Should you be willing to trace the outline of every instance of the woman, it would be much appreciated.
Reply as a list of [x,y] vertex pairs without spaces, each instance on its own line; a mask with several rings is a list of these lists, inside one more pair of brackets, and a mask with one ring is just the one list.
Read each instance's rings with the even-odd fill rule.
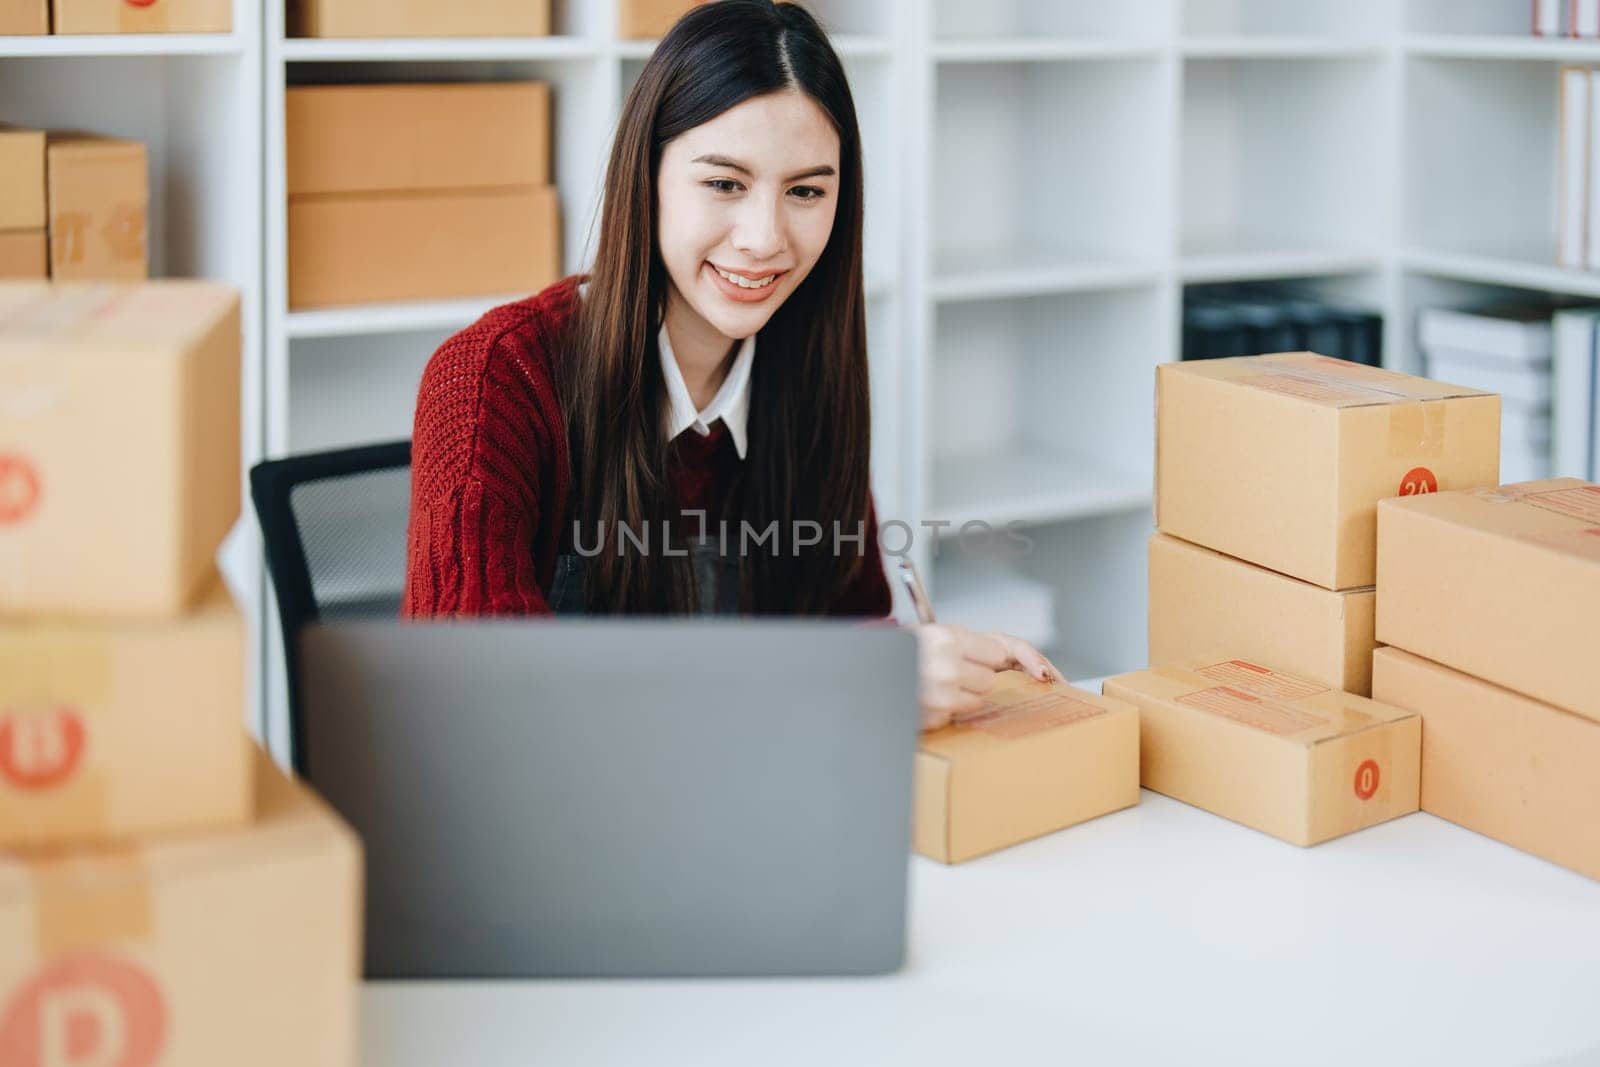
[[[892,609],[869,486],[869,392],[862,263],[862,173],[858,126],[843,68],[819,26],[800,6],[768,0],[724,0],[691,10],[659,44],[624,105],[609,162],[596,262],[590,275],[569,277],[522,301],[495,309],[441,346],[422,377],[413,437],[413,483],[404,614],[410,616],[701,612],[885,617]],[[1061,676],[1031,645],[1010,635],[928,624],[918,629],[923,724],[930,729],[979,706],[997,671],[1017,666],[1043,679]]]

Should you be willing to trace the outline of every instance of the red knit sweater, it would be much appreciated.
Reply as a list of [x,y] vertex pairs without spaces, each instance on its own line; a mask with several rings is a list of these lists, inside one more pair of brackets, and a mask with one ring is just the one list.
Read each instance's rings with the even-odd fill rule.
[[[420,383],[412,446],[412,483],[406,582],[401,611],[406,618],[551,614],[544,591],[550,588],[563,531],[571,525],[568,443],[552,369],[578,309],[577,276],[571,276],[524,300],[498,307],[446,341],[431,358]],[[720,420],[707,438],[688,430],[673,441],[669,465],[679,506],[714,514],[740,460]],[[887,617],[892,600],[877,545],[876,518],[869,498],[867,563],[829,614]]]

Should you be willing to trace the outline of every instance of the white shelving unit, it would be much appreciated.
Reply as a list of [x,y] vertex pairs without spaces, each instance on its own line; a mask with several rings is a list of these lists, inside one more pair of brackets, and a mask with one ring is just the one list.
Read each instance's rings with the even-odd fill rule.
[[[1246,0],[990,0],[813,0],[812,9],[832,28],[853,84],[867,153],[867,249],[876,485],[880,515],[918,528],[914,551],[938,601],[941,576],[970,603],[974,571],[1013,577],[1012,591],[1049,588],[1056,606],[1050,654],[1075,677],[1136,667],[1144,658],[1145,540],[1151,526],[1152,369],[1179,356],[1185,288],[1241,279],[1291,279],[1383,312],[1388,365],[1418,371],[1412,326],[1418,307],[1528,291],[1600,299],[1600,275],[1554,265],[1557,67],[1600,62],[1600,42],[1530,38],[1528,0],[1348,0],[1342,4]],[[615,37],[614,0],[557,0],[552,38],[339,41],[286,39],[283,0],[237,0],[236,31],[216,37],[0,38],[0,119],[88,126],[150,140],[155,182],[152,249],[157,274],[212,274],[246,290],[246,443],[250,458],[408,435],[419,371],[442,339],[506,297],[289,312],[286,297],[283,93],[289,83],[536,78],[553,84],[554,177],[561,191],[565,269],[589,263],[605,160],[619,107],[654,45]],[[972,521],[1022,523],[1033,550],[1022,558],[974,560],[958,535]],[[262,608],[268,736],[281,754],[284,722],[276,620]],[[249,522],[232,548],[246,573],[257,549]],[[260,574],[244,574],[259,608]]]
[[[141,140],[148,145],[150,188],[148,236],[151,276],[198,276],[227,281],[242,292],[242,492],[248,502],[245,471],[263,455],[262,336],[262,243],[261,28],[255,0],[234,0],[232,32],[225,34],[0,37],[0,121],[33,127],[82,129]],[[258,529],[248,504],[224,547],[221,563],[245,615],[256,627],[263,611],[263,570]],[[260,734],[260,657],[251,656],[246,723]]]

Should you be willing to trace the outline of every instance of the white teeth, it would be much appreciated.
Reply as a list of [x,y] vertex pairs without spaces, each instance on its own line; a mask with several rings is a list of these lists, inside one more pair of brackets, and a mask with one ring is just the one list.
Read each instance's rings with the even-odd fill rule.
[[723,278],[746,289],[759,289],[767,287],[776,280],[777,275],[770,275],[758,281],[752,281],[741,276],[733,275],[718,268],[713,265],[713,269]]

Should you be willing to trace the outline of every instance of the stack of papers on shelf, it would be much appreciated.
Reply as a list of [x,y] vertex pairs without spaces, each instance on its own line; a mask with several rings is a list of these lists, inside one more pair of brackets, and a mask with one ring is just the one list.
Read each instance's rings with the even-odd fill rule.
[[1551,475],[1553,382],[1552,377],[1552,307],[1539,304],[1502,304],[1471,310],[1424,308],[1419,317],[1419,340],[1429,378],[1499,394],[1502,399],[1501,448],[1501,480],[1510,483],[1546,478]]

